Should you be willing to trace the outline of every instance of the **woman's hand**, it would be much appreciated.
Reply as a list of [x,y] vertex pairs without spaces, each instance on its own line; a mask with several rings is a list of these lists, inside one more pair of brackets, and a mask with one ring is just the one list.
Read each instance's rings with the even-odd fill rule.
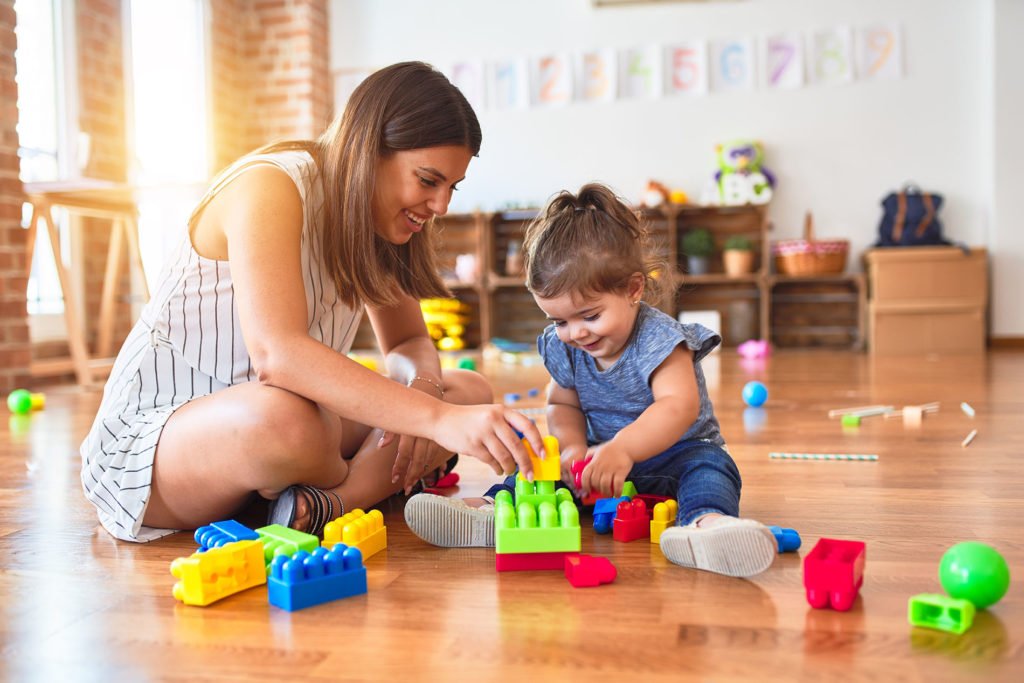
[[592,460],[583,471],[581,481],[584,494],[588,494],[592,491],[597,491],[606,495],[616,496],[621,494],[622,488],[634,463],[633,459],[626,450],[612,440],[588,449],[587,454]]
[[542,437],[533,422],[522,414],[498,404],[470,405],[465,406],[446,404],[437,425],[434,440],[450,451],[474,457],[489,465],[498,474],[508,475],[512,473],[517,465],[522,476],[532,481],[533,474],[531,462],[521,439],[516,432],[521,433],[538,455],[544,452]]
[[[410,435],[399,435],[398,449],[392,471],[392,483],[402,482],[403,489],[407,495],[414,484],[432,469],[431,465],[439,458],[448,459],[450,453],[429,439]],[[419,382],[410,382],[409,387],[423,392],[434,397],[443,399],[445,393],[432,382],[419,378]],[[385,431],[378,443],[379,448],[385,447],[394,440],[396,434]]]

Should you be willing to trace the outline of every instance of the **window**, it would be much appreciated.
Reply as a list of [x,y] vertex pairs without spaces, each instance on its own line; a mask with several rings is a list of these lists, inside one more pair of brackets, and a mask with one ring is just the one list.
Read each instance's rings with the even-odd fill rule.
[[177,0],[173,2],[153,2],[149,0],[130,0],[127,5],[126,32],[128,44],[127,77],[130,164],[129,179],[138,189],[140,247],[151,292],[164,257],[177,245],[190,212],[202,194],[209,169],[209,137],[207,107],[205,0]]
[[[73,42],[73,32],[67,27],[73,3],[63,3],[58,0],[17,0],[15,4],[17,47],[15,54],[18,90],[20,178],[24,182],[55,181],[72,175],[75,164],[74,151],[68,141],[73,137],[73,66],[66,60]],[[39,230],[28,285],[27,309],[31,317],[52,317],[63,313],[63,303],[55,266],[52,259],[47,230]],[[65,229],[68,220],[58,211],[54,215],[60,235],[63,255],[70,254],[69,230]],[[61,327],[30,318],[34,333],[44,329],[43,337],[62,336]],[[23,208],[23,225],[27,228],[31,208],[26,204]]]

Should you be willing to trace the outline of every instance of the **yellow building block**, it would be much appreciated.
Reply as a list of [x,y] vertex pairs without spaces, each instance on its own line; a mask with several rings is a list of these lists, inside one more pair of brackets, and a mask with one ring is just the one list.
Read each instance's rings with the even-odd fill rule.
[[174,584],[172,592],[176,599],[190,605],[205,606],[223,598],[249,588],[266,583],[266,571],[263,546],[259,540],[245,540],[230,543],[187,557],[177,558],[170,565],[171,574],[179,580]]
[[557,438],[551,435],[543,436],[545,455],[543,459],[537,456],[533,450],[528,440],[524,438],[523,442],[532,464],[534,481],[559,481],[561,477],[560,450]]
[[387,535],[382,513],[378,510],[371,510],[368,514],[360,509],[355,509],[327,524],[324,528],[324,539],[321,545],[326,548],[331,549],[337,543],[343,543],[351,547],[357,547],[362,554],[364,561],[387,547]]
[[651,543],[659,544],[661,533],[668,528],[675,526],[678,512],[678,505],[676,500],[671,499],[664,502],[660,502],[655,505],[653,511],[653,517],[650,523],[650,539]]

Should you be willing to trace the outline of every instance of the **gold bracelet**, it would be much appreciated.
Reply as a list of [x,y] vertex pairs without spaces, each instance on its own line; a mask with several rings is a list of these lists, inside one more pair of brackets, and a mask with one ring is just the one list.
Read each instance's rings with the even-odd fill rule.
[[427,377],[417,375],[408,382],[407,386],[411,387],[414,382],[418,380],[424,381],[430,384],[436,388],[440,393],[440,398],[443,399],[445,395],[445,389],[437,382]]

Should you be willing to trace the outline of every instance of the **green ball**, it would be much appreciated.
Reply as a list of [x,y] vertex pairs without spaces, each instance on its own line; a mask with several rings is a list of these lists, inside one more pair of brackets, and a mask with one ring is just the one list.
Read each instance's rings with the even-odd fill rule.
[[24,389],[16,389],[10,393],[7,399],[8,408],[12,413],[22,415],[29,413],[32,407],[31,393]]
[[1010,579],[1009,569],[1007,563],[1000,553],[987,544],[972,541],[958,543],[947,550],[940,563],[939,576],[942,586],[952,598],[965,599],[974,604],[976,608],[983,609],[998,602],[1008,590]]

